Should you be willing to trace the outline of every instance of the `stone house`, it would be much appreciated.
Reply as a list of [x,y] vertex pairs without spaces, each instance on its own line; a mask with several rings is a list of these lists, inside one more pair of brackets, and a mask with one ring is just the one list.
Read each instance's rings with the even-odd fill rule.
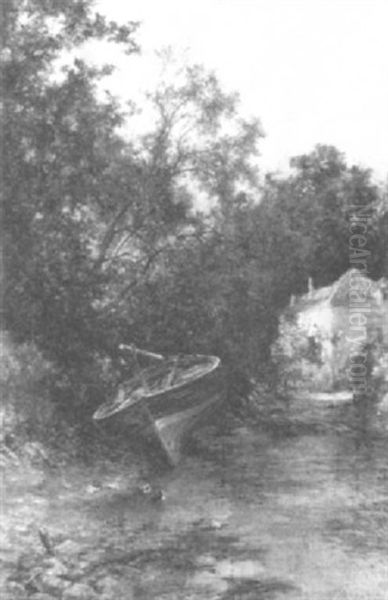
[[343,381],[350,355],[360,349],[364,344],[377,342],[388,354],[388,280],[373,281],[356,269],[350,269],[331,285],[314,290],[310,283],[308,294],[292,299],[289,308],[282,317],[280,323],[280,337],[273,350],[278,355],[283,351],[288,357],[288,362],[296,361],[304,364],[302,369],[309,379],[315,378],[317,385],[329,389]]

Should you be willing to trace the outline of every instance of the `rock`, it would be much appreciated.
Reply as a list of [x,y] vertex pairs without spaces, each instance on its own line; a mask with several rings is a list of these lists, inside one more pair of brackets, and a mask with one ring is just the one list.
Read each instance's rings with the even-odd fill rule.
[[28,572],[36,567],[36,558],[31,552],[27,554],[28,553],[24,552],[18,557],[17,564],[17,569],[20,571]]
[[73,585],[65,591],[62,597],[62,600],[97,600],[98,596],[90,586],[86,584],[78,583]]
[[47,566],[47,570],[46,573],[52,576],[58,577],[62,577],[67,575],[68,571],[68,569],[58,558],[54,557],[50,557],[49,559],[46,559],[45,564]]
[[57,594],[63,591],[69,584],[66,580],[66,576],[68,573],[68,568],[59,560],[55,557],[51,557],[45,561],[46,570],[40,574],[40,582],[42,591],[45,592]]
[[131,589],[126,581],[119,581],[111,576],[107,576],[100,580],[98,584],[100,592],[99,597],[100,600],[110,600],[114,599],[125,598],[125,600],[133,600],[133,593]]
[[44,447],[38,442],[28,442],[23,445],[22,449],[22,453],[24,457],[33,462],[48,462],[48,455]]
[[69,585],[68,582],[61,578],[48,572],[43,574],[42,574],[40,582],[44,592],[52,593],[56,595],[60,593]]
[[141,495],[149,501],[155,503],[159,502],[163,502],[166,498],[164,492],[160,486],[155,485],[151,485],[151,484],[147,482],[138,486],[138,491],[140,495]]
[[60,554],[73,558],[80,553],[81,547],[80,549],[80,545],[72,540],[69,539],[62,542],[56,546],[55,551]]
[[216,529],[216,530],[220,529],[225,526],[225,523],[221,521],[216,519],[212,519],[210,522],[210,525],[212,529]]
[[199,556],[196,561],[199,566],[204,567],[212,567],[215,565],[216,561],[215,557],[209,554]]
[[121,480],[120,478],[116,478],[115,480],[105,483],[104,487],[109,488],[107,489],[119,490],[122,485]]
[[25,587],[20,583],[13,581],[8,581],[7,584],[7,590],[11,593],[13,598],[24,598],[26,593]]

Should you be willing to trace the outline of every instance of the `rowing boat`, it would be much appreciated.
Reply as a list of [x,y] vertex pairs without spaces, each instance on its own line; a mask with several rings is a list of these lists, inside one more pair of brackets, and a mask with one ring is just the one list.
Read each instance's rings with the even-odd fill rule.
[[159,361],[157,365],[144,369],[137,375],[119,386],[114,398],[98,408],[93,417],[96,421],[109,420],[116,416],[123,420],[130,421],[132,415],[140,409],[146,416],[149,430],[153,432],[169,464],[175,466],[180,460],[183,448],[191,432],[212,413],[223,399],[224,395],[223,379],[220,366],[221,362],[217,356],[195,355],[180,355]]

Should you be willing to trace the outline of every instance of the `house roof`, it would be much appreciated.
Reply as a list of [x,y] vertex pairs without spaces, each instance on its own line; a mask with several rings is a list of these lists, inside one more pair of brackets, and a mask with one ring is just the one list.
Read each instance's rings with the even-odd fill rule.
[[358,290],[362,292],[368,302],[377,303],[377,293],[382,289],[385,284],[384,279],[377,282],[370,279],[357,269],[350,269],[342,275],[339,279],[329,286],[322,287],[315,290],[312,290],[298,299],[296,305],[298,311],[323,303],[333,306],[348,306],[352,303],[349,297],[350,290]]

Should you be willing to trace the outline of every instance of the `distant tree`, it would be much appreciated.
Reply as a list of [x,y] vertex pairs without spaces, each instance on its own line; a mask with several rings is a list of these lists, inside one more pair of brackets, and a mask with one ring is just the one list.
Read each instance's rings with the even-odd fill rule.
[[290,162],[295,171],[287,179],[268,179],[263,202],[259,212],[266,209],[271,218],[276,215],[276,223],[272,225],[284,240],[288,238],[295,251],[290,256],[292,263],[292,272],[295,280],[290,289],[294,294],[306,285],[309,276],[317,287],[331,283],[351,266],[349,245],[350,231],[349,227],[351,215],[355,212],[355,207],[370,207],[369,213],[371,217],[367,232],[369,256],[368,265],[370,276],[376,277],[380,253],[378,237],[378,210],[381,200],[381,193],[377,185],[372,182],[370,171],[356,166],[348,167],[342,154],[335,147],[318,145],[310,154],[293,158]]

